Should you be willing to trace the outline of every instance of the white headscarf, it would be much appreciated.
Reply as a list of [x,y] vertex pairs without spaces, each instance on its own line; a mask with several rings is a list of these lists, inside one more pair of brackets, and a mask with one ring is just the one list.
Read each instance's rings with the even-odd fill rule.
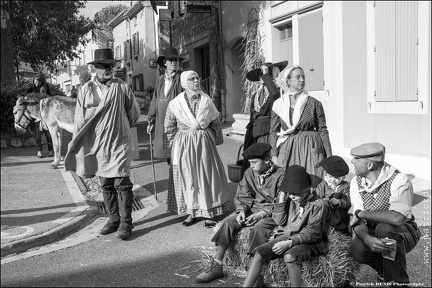
[[[308,97],[308,91],[304,90],[294,92],[290,92],[289,86],[288,91],[284,93],[281,87],[280,92],[282,96],[275,101],[272,107],[272,110],[287,124],[288,128],[287,130],[283,130],[282,127],[279,133],[277,133],[278,137],[276,145],[277,147],[284,142],[288,137],[295,129],[298,123],[307,101]],[[289,96],[293,94],[297,94],[300,93],[300,95],[295,105],[292,118],[293,122],[293,125],[291,125],[290,120],[290,104],[291,100]],[[283,71],[281,77],[281,83],[286,83],[288,76],[292,70],[300,66],[295,66],[290,68]]]
[[198,75],[195,71],[191,70],[187,70],[189,71],[183,71],[180,77],[181,82],[181,86],[186,90],[184,91],[190,92],[186,94],[188,95],[199,94],[203,94],[203,92],[202,92],[200,88],[200,90],[196,92],[192,91],[188,86],[188,79],[192,74],[196,74],[198,77]]
[[[180,80],[181,80],[181,84],[185,91],[181,93],[169,103],[168,107],[180,121],[190,127],[190,130],[199,130],[206,129],[211,122],[219,117],[219,113],[216,108],[211,98],[200,90],[197,93],[199,93],[201,98],[196,116],[194,117],[186,101],[187,91],[190,93],[195,94],[195,92],[187,87],[187,79],[193,74],[198,74],[194,71],[191,70],[182,72]],[[173,165],[178,165],[181,154],[179,150],[179,143],[175,142],[172,148],[173,150],[173,157],[172,161]]]
[[[186,91],[181,93],[174,99],[170,102],[169,107],[174,114],[185,124],[189,126],[190,128],[195,130],[204,129],[209,125],[209,123],[219,117],[219,113],[216,108],[211,98],[201,90],[195,92],[187,87],[187,81],[190,76],[194,74],[198,75],[194,70],[190,70],[182,72],[180,80],[182,86]],[[190,94],[200,94],[201,99],[197,113],[195,118],[188,106],[185,97],[188,90]]]

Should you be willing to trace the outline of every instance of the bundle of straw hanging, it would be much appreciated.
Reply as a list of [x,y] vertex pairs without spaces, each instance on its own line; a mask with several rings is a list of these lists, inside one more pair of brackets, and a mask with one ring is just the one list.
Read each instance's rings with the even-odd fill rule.
[[[360,266],[349,254],[349,245],[351,238],[332,228],[329,237],[330,244],[329,249],[329,253],[325,256],[321,256],[313,260],[302,263],[302,277],[304,286],[311,287],[340,287],[345,286],[356,279],[358,275]],[[246,253],[248,249],[248,241],[251,228],[249,227],[240,230],[236,236],[234,242],[230,245],[224,258],[225,270],[229,275],[244,277],[252,259]],[[267,285],[273,287],[288,287],[290,283],[286,266],[282,259],[277,259],[271,261],[263,267],[262,274]],[[215,233],[220,226],[220,222],[213,228]]]

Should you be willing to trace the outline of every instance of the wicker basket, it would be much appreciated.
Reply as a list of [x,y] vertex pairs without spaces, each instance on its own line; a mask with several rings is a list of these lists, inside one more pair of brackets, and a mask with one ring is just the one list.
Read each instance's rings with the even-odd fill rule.
[[[227,164],[228,170],[228,177],[232,182],[236,183],[240,182],[243,177],[242,172],[242,167],[241,165],[237,165],[237,163],[229,163],[231,164]],[[243,143],[239,148],[238,152],[237,161],[238,163],[239,159],[240,153],[243,146]]]

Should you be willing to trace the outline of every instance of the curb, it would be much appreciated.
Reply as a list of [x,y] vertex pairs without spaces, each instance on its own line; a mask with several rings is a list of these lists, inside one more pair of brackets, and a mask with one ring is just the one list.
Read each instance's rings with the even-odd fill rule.
[[3,257],[12,254],[16,254],[21,253],[29,249],[39,246],[47,245],[81,227],[84,226],[97,215],[98,211],[93,207],[89,207],[79,215],[68,222],[61,225],[42,234],[36,235],[23,239],[13,242],[8,243],[1,246],[1,257]]
[[[31,236],[27,238],[21,239],[1,245],[1,257],[2,257],[12,254],[16,254],[24,252],[32,248],[49,244],[67,235],[88,224],[92,220],[93,220],[98,213],[97,208],[90,206],[81,192],[81,188],[72,172],[66,171],[62,168],[61,172],[64,182],[73,200],[77,207],[81,212],[73,216],[73,218],[52,229],[37,235]],[[71,211],[63,220],[67,219],[67,216],[75,212]]]

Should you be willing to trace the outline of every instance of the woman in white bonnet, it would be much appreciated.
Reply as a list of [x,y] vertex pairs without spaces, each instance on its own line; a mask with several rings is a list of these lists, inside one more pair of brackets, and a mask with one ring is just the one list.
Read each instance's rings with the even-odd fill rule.
[[324,110],[321,102],[308,95],[308,92],[304,89],[306,84],[304,71],[300,66],[296,66],[286,70],[282,75],[281,82],[285,82],[289,89],[278,99],[274,103],[272,109],[272,116],[270,132],[270,144],[273,147],[271,153],[273,162],[279,166],[285,168],[295,164],[304,167],[311,176],[312,180],[312,187],[316,187],[321,182],[324,177],[324,169],[318,165],[322,160],[332,155],[332,151],[326,121]]
[[183,215],[189,216],[183,221],[183,225],[188,226],[193,224],[197,217],[207,218],[206,223],[207,228],[215,224],[212,218],[222,215],[229,210],[229,194],[224,167],[217,150],[216,145],[223,144],[223,138],[219,114],[211,98],[200,89],[200,78],[196,72],[190,70],[181,73],[181,84],[185,91],[181,93],[169,103],[164,124],[164,131],[166,135],[163,146],[171,151],[171,162],[169,176],[167,204],[168,210]]

